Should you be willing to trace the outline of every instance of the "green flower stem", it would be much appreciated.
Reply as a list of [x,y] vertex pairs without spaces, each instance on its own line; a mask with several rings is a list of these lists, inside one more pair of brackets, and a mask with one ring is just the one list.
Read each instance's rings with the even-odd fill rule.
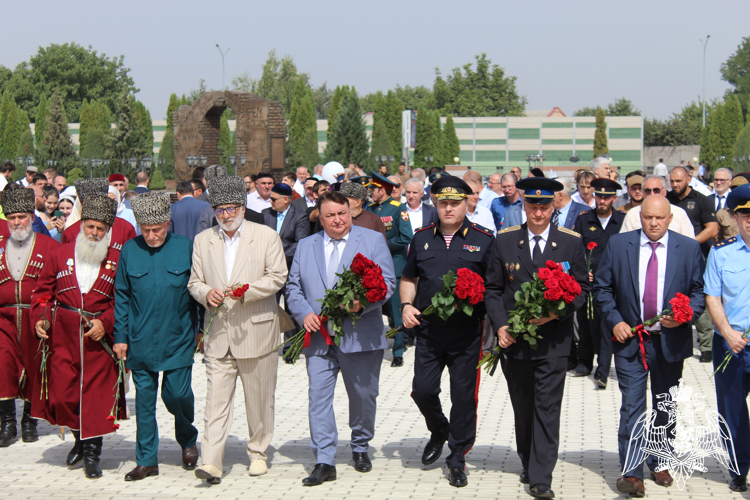
[[[713,378],[720,369],[723,373],[731,360],[734,354],[731,348],[727,353],[725,357],[711,376]],[[744,333],[742,337],[743,339],[747,340],[750,333],[750,327]]]

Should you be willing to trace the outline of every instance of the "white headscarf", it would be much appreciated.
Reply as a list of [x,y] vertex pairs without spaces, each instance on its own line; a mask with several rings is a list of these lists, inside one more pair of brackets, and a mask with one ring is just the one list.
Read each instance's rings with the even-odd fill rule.
[[116,196],[115,201],[116,199],[118,205],[117,208],[117,213],[118,217],[121,214],[125,207],[124,203],[122,203],[120,192],[113,186],[110,185],[108,188],[108,194],[113,194]]

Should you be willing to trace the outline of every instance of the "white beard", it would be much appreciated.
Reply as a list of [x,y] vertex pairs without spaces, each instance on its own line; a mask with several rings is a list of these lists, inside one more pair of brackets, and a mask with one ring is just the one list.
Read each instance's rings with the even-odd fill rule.
[[231,232],[237,230],[244,219],[238,217],[234,219],[229,219],[223,222],[219,221],[219,224],[222,230],[226,232]]
[[82,229],[77,236],[75,250],[76,258],[82,261],[86,264],[97,267],[101,265],[102,261],[106,258],[108,251],[108,243],[106,237],[96,241],[88,240]]
[[32,232],[32,224],[30,223],[25,229],[21,228],[22,229],[13,229],[9,228],[11,233],[11,238],[18,242],[22,242],[26,240],[30,236]]

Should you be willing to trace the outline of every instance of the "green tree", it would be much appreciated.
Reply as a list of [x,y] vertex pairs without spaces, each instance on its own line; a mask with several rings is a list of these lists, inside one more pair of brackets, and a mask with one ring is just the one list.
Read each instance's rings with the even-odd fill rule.
[[34,156],[34,135],[31,133],[30,122],[28,115],[25,111],[19,109],[19,120],[21,133],[17,149],[16,156]]
[[367,161],[369,153],[369,146],[366,133],[366,128],[356,90],[352,87],[344,97],[336,117],[333,129],[329,131],[325,155],[328,161],[334,160],[343,164],[363,162]]
[[217,144],[217,148],[220,154],[220,164],[229,167],[229,160],[231,145],[231,134],[229,129],[227,109],[225,110],[220,117],[220,127],[219,139]]
[[316,114],[312,91],[309,86],[299,79],[295,88],[289,123],[289,140],[291,144],[293,153],[290,159],[290,166],[295,168],[301,165],[311,167],[320,162],[318,151]]
[[724,121],[724,104],[719,102],[707,117],[705,138],[702,134],[701,141],[701,156],[711,168],[713,170],[719,167],[721,162],[717,158],[723,155],[722,151],[723,147],[721,134]]
[[443,160],[448,164],[454,164],[456,156],[460,158],[460,143],[457,136],[454,121],[452,115],[448,115],[445,126],[443,129]]
[[[748,123],[743,129],[737,137],[733,150],[733,158],[739,158],[746,157],[750,156],[750,123]],[[743,162],[746,171],[746,163]]]
[[404,104],[396,95],[395,91],[388,91],[384,99],[383,116],[390,140],[391,144],[391,150],[397,159],[401,157],[402,151],[402,113],[404,109]]
[[[117,160],[124,159],[126,160],[132,157],[139,159],[146,156],[146,151],[135,110],[135,99],[131,93],[123,93],[120,97],[118,104],[116,115],[116,126],[111,135],[110,144],[113,159]],[[127,168],[115,161],[111,165],[111,169],[118,172],[127,172]]]
[[161,169],[164,177],[167,179],[174,179],[174,130],[173,115],[181,103],[176,94],[172,93],[169,100],[166,116],[166,127],[165,134],[162,140],[159,152],[159,160],[165,160]]
[[726,128],[722,135],[723,151],[727,152],[731,152],[734,148],[735,143],[738,136],[744,127],[744,120],[739,99],[737,95],[728,94],[725,98],[725,114],[724,119]]
[[400,85],[396,85],[395,89],[392,90],[394,97],[402,103],[403,107],[402,109],[417,110],[421,104],[425,104],[428,108],[433,106],[433,91],[427,87],[423,86],[412,87],[408,86],[402,87]]
[[292,57],[288,55],[283,56],[280,60],[276,55],[276,51],[274,49],[269,52],[268,58],[263,67],[263,71],[261,77],[257,80],[252,80],[252,92],[267,99],[280,101],[282,105],[282,112],[286,120],[290,112],[295,88],[298,79],[302,79],[305,84],[309,84],[309,75],[306,73],[299,73]]
[[[42,93],[35,115],[35,128],[34,132],[35,136],[35,143],[39,146],[43,141],[46,124],[46,120],[48,113],[48,101],[46,93]],[[40,156],[39,151],[36,156]]]
[[498,65],[491,62],[484,53],[476,56],[476,70],[472,69],[472,64],[467,64],[460,68],[454,68],[444,81],[442,77],[440,71],[436,69],[436,77],[433,87],[434,108],[445,114],[453,114],[459,116],[523,116],[526,102],[525,97],[519,95],[516,89],[516,77],[506,76],[504,70]]
[[744,114],[750,111],[748,104],[750,99],[750,37],[744,37],[738,47],[736,52],[729,57],[722,65],[720,71],[723,79],[731,85],[733,89],[726,92],[736,94],[739,99]]
[[51,159],[57,161],[58,169],[64,171],[72,167],[76,157],[75,150],[72,144],[67,125],[68,121],[61,93],[55,90],[49,101],[48,109],[43,140],[41,144],[45,159]]
[[17,152],[21,135],[23,132],[23,121],[19,109],[11,99],[10,106],[6,118],[4,132],[0,141],[0,158],[14,158]]
[[596,115],[596,126],[594,142],[593,155],[594,159],[600,155],[609,153],[607,142],[607,129],[605,116],[605,112],[602,108],[598,108]]
[[425,157],[435,157],[435,136],[437,132],[435,128],[435,121],[431,112],[427,110],[423,103],[417,111],[416,124],[416,132],[414,158],[414,168],[423,168],[426,170],[435,165],[424,160]]
[[596,116],[598,108],[600,107],[590,107],[586,106],[574,112],[573,116],[580,117],[589,117]]
[[[667,146],[696,145],[701,143],[702,115],[702,104],[693,100],[691,103],[683,107],[681,111],[672,115],[668,120],[662,121],[648,118],[644,120],[644,146]],[[711,112],[715,103],[707,104],[707,114]]]
[[135,117],[137,121],[137,127],[140,135],[141,147],[146,155],[151,156],[153,155],[153,123],[149,112],[145,107],[142,102],[135,100]]
[[370,166],[371,170],[376,169],[380,162],[376,157],[385,155],[386,156],[392,155],[393,153],[384,120],[380,120],[374,121],[371,145]]
[[[6,127],[11,110],[15,105],[13,98],[7,90],[2,95],[2,100],[0,104],[0,143],[2,142],[5,132]],[[7,159],[7,156],[3,157]]]
[[150,175],[149,190],[162,190],[166,188],[166,184],[161,172],[159,168],[154,168],[151,177]]
[[341,107],[344,97],[348,94],[349,90],[349,86],[337,86],[332,97],[329,112],[328,119],[328,123],[327,130],[332,131],[334,127],[335,121],[337,117]]
[[328,119],[330,112],[331,101],[335,90],[328,88],[325,81],[323,84],[313,89],[312,93],[316,112],[316,119]]
[[633,102],[623,97],[616,100],[608,106],[606,112],[608,116],[641,116],[641,111],[634,107]]
[[13,70],[11,78],[3,85],[15,98],[20,108],[25,110],[36,123],[36,113],[40,98],[43,93],[51,94],[56,88],[67,105],[66,112],[71,122],[79,122],[81,107],[84,99],[101,99],[111,109],[115,109],[117,97],[124,91],[138,92],[129,73],[130,69],[124,66],[124,56],[110,58],[103,54],[99,54],[90,47],[86,48],[74,43],[60,45],[52,44],[39,50],[28,62],[22,62]]
[[81,168],[77,167],[71,169],[67,174],[67,186],[73,186],[76,180],[80,180],[85,176]]
[[443,133],[441,119],[439,112],[433,112],[434,126],[434,136],[433,150],[434,152],[432,165],[443,168],[447,162],[443,155]]

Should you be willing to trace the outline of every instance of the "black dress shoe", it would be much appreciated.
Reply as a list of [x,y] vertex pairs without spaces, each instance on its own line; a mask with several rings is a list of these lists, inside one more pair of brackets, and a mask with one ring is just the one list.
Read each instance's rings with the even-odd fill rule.
[[73,447],[68,454],[66,460],[66,465],[69,467],[73,467],[79,463],[84,458],[83,451],[83,444],[79,437],[80,437],[79,431],[71,431],[75,438],[75,443]]
[[316,464],[310,476],[302,480],[302,484],[305,486],[313,486],[322,484],[323,482],[336,480],[336,467],[325,464]]
[[528,470],[523,470],[519,478],[519,482],[523,484],[529,484],[529,475]]
[[353,452],[352,455],[354,463],[354,468],[359,472],[364,473],[372,471],[372,464],[367,453],[366,452],[362,453],[357,452]]
[[102,476],[102,471],[99,463],[101,452],[103,439],[100,437],[84,440],[83,443],[83,456],[85,476],[90,479],[95,479]]
[[15,400],[13,399],[0,401],[0,447],[8,447],[17,436],[16,411]]
[[449,480],[450,485],[458,488],[467,486],[468,484],[467,478],[464,471],[462,467],[456,467],[450,467]]
[[591,373],[591,369],[589,369],[585,366],[583,364],[579,364],[572,372],[570,372],[571,376],[578,377],[582,377],[587,376]]
[[399,367],[403,366],[403,357],[394,357],[391,364],[391,367]]
[[712,356],[712,352],[710,351],[704,351],[703,353],[702,351],[699,360],[699,362],[703,363],[707,363],[712,362],[713,357]]
[[159,470],[158,465],[149,467],[145,466],[138,466],[127,474],[125,476],[125,481],[134,481],[141,480],[147,477],[159,475]]
[[182,465],[183,469],[188,470],[194,470],[197,464],[199,453],[196,445],[182,450]]
[[441,456],[444,444],[447,440],[447,434],[441,436],[437,436],[433,434],[425,447],[422,457],[422,463],[425,465],[429,465],[433,463]]
[[607,388],[607,377],[598,376],[596,377],[595,378],[595,383],[596,387],[603,390]]
[[532,495],[537,498],[546,498],[550,499],[555,497],[553,490],[547,485],[542,483],[538,483],[530,488]]
[[730,491],[741,492],[747,492],[747,476],[738,476],[733,478],[732,478],[729,484]]
[[21,426],[22,442],[29,443],[38,441],[37,423],[37,419],[31,418],[30,414],[31,406],[30,402],[26,401],[23,407],[23,415],[21,421]]

